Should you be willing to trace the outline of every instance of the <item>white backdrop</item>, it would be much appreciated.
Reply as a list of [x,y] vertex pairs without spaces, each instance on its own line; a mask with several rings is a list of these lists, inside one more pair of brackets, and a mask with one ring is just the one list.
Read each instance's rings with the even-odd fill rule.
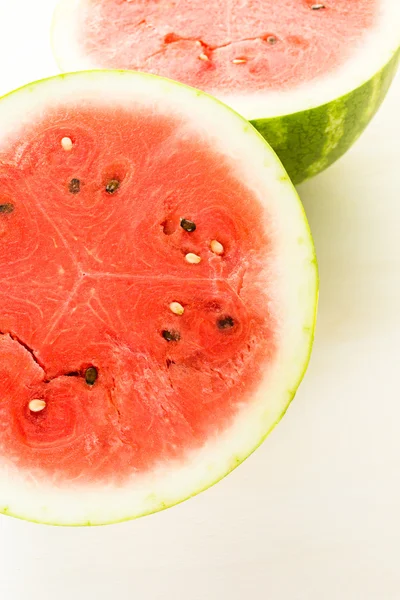
[[[10,600],[274,600],[400,600],[400,383],[400,81],[398,77],[381,111],[353,149],[332,168],[299,188],[314,234],[320,266],[321,284],[319,319],[315,348],[309,371],[287,415],[265,444],[229,477],[209,491],[173,509],[137,521],[103,528],[83,529],[52,528],[0,517],[0,600]],[[0,94],[36,78],[58,72],[50,53],[48,30],[54,0],[0,0]]]

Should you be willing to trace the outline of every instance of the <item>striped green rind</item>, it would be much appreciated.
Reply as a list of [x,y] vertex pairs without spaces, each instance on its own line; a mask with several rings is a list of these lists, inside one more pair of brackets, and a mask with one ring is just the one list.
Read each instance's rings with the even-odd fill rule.
[[397,69],[400,53],[400,48],[385,66],[365,83],[349,93],[330,102],[307,110],[273,118],[256,119],[251,122],[267,140],[279,157],[293,182],[297,184],[315,175],[332,164],[349,149],[362,133],[380,106],[389,88]]

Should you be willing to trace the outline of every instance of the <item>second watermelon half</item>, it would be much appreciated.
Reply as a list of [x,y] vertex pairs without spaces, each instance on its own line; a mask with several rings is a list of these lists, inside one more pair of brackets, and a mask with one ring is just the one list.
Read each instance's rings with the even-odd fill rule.
[[338,159],[358,138],[380,105],[389,87],[397,67],[400,38],[400,10],[398,0],[266,0],[215,0],[211,2],[191,0],[62,0],[54,17],[53,44],[55,55],[62,70],[102,68],[132,69],[158,74],[186,83],[215,95],[251,121],[277,152],[294,184],[315,175]]

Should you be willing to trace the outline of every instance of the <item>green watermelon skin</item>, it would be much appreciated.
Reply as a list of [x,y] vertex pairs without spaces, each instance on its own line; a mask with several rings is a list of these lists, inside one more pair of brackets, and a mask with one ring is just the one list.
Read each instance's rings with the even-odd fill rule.
[[324,170],[345,154],[363,132],[381,105],[396,73],[400,55],[400,49],[398,49],[387,64],[366,82],[351,92],[328,103],[307,110],[273,118],[252,119],[252,124],[266,139],[276,152],[294,184],[298,184]]

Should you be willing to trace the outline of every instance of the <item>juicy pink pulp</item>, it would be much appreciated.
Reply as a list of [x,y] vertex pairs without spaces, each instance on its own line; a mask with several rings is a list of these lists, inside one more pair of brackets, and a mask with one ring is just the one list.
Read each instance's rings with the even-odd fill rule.
[[287,89],[309,81],[334,69],[344,63],[365,34],[375,24],[379,4],[377,0],[325,0],[321,2],[310,0],[217,0],[211,2],[187,0],[82,0],[76,15],[77,42],[83,55],[96,67],[140,70],[165,76],[211,92],[220,93],[238,92],[243,94],[269,89]]
[[[274,250],[265,227],[266,217],[253,192],[235,177],[235,168],[201,135],[182,136],[182,123],[138,109],[128,111],[68,106],[52,110],[47,117],[24,132],[24,140],[12,142],[0,155],[0,449],[3,459],[34,473],[46,473],[59,481],[120,479],[197,448],[226,427],[251,396],[276,351],[277,324],[265,269]],[[96,367],[99,376],[92,386],[84,378],[88,367]],[[36,398],[47,403],[41,412],[32,412],[28,404]],[[196,231],[187,233],[181,225],[181,217],[196,222]],[[217,240],[225,247],[222,256],[211,252],[210,241]],[[178,301],[184,308],[184,315],[173,314],[169,303]],[[200,264],[190,264],[185,257],[190,251],[202,258]],[[179,341],[166,341],[164,331],[179,333]],[[106,191],[107,184],[113,180],[120,184],[113,194]],[[72,139],[72,150],[65,150],[60,141],[65,137]],[[218,322],[230,316],[232,326],[220,329]]]

